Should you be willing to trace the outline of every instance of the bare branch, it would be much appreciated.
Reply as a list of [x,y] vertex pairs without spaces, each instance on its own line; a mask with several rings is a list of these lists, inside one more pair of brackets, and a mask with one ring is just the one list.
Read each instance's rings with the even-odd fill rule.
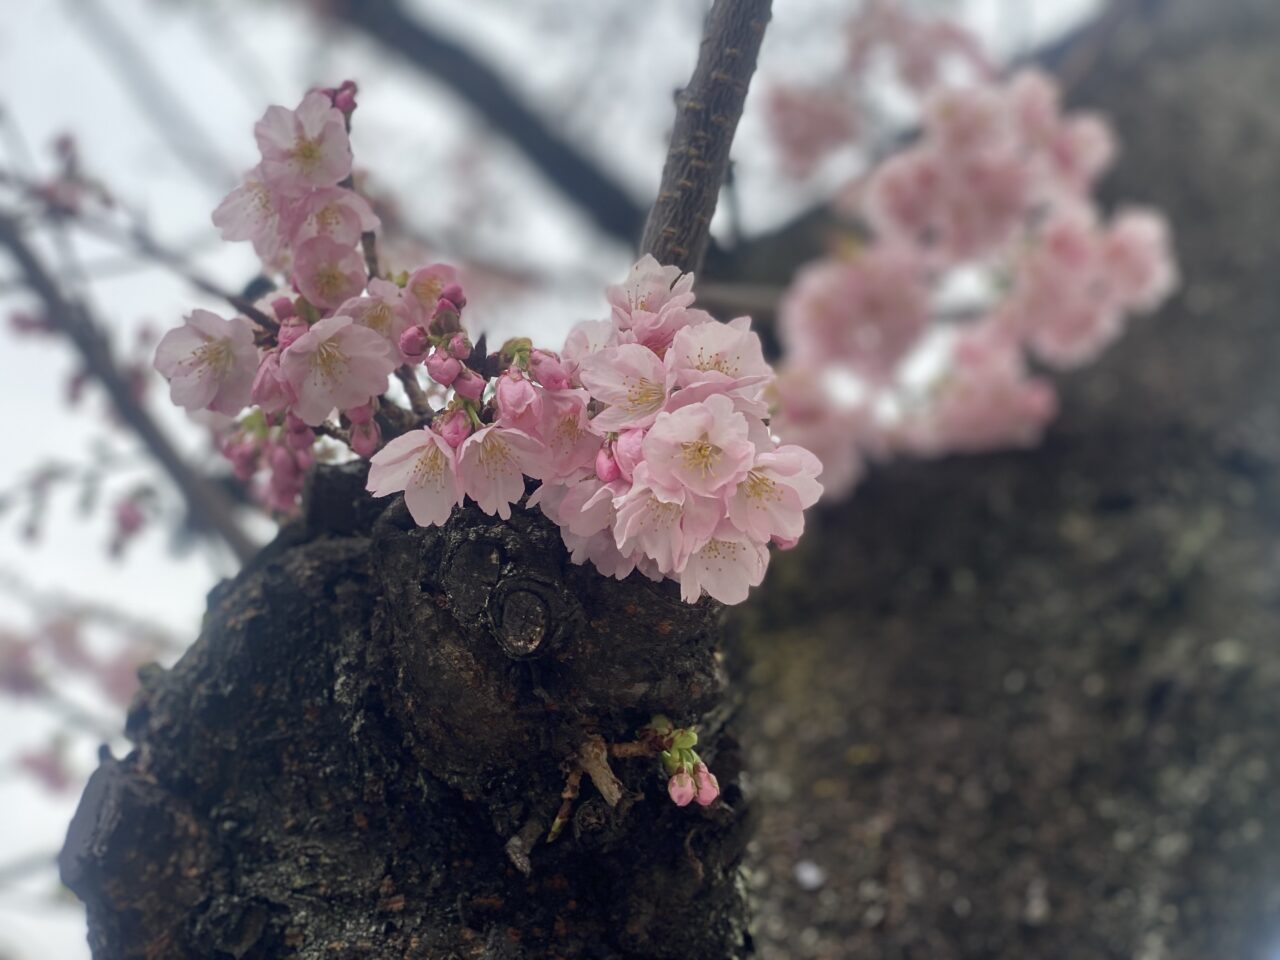
[[0,213],[0,245],[8,249],[31,289],[43,302],[49,316],[74,345],[84,366],[105,389],[121,419],[136,434],[178,487],[194,519],[220,534],[242,563],[256,553],[256,546],[241,529],[234,515],[231,502],[220,489],[198,473],[177,451],[149,413],[138,400],[115,364],[109,345],[99,326],[82,304],[69,300],[24,238],[18,223],[7,214]]
[[688,272],[699,269],[710,239],[710,224],[729,165],[729,154],[771,11],[771,0],[716,0],[708,18],[699,56],[691,81],[678,97],[676,121],[658,195],[647,222],[640,249],[664,264],[673,264]]

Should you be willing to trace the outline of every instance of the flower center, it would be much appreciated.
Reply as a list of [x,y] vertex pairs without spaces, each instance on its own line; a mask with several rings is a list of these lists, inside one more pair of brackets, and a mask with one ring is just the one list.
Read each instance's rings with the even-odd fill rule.
[[627,392],[627,407],[631,412],[650,409],[661,404],[664,398],[664,392],[661,385],[645,378],[640,378],[629,381]]
[[345,372],[347,364],[347,358],[342,352],[340,347],[332,340],[326,340],[321,343],[313,356],[313,369],[317,370],[324,379],[331,382],[338,380]]
[[302,173],[308,174],[316,171],[320,165],[323,153],[319,139],[315,138],[299,137],[296,141],[293,149],[290,154],[291,158],[297,165]]
[[412,479],[415,486],[424,486],[429,483],[439,487],[446,465],[445,455],[435,443],[431,443],[422,453],[415,463],[412,473]]
[[345,279],[342,273],[335,264],[326,264],[317,269],[314,280],[316,288],[326,300],[335,298],[342,288]]
[[197,368],[210,371],[217,376],[223,375],[230,369],[234,362],[234,357],[231,347],[230,341],[224,338],[208,341],[194,352],[194,361]]
[[487,476],[491,478],[499,474],[510,473],[515,464],[509,445],[505,442],[491,433],[482,440],[478,456],[478,464]]
[[705,437],[699,440],[681,443],[681,459],[686,469],[705,478],[713,473],[721,458],[723,451],[718,447],[711,443]]
[[752,470],[743,483],[745,495],[751,500],[760,501],[777,500],[782,497],[776,483],[762,473]]

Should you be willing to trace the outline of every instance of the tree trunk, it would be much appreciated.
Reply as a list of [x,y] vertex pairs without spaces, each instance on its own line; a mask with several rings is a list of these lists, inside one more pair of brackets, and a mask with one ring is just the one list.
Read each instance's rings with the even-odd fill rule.
[[[136,747],[123,761],[105,757],[87,789],[62,857],[63,879],[86,903],[95,958],[686,957],[737,957],[746,950],[746,911],[737,869],[747,833],[719,647],[718,607],[683,604],[674,585],[634,577],[619,583],[569,563],[557,529],[539,513],[518,510],[508,523],[463,509],[443,528],[417,529],[400,499],[384,510],[364,493],[362,469],[321,470],[309,492],[304,515],[238,577],[214,590],[203,635],[172,671],[152,671],[130,711],[127,730]],[[612,759],[622,792],[614,807],[587,780],[560,838],[546,842],[574,756],[593,744],[628,742],[657,712],[700,727],[700,748],[725,787],[724,800],[710,808],[673,806],[656,758]]]

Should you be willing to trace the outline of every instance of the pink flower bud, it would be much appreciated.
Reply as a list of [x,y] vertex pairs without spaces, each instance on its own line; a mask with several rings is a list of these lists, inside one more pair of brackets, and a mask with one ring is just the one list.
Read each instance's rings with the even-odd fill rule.
[[462,363],[437,347],[426,360],[426,368],[430,377],[438,383],[446,387],[454,384],[463,370]]
[[516,368],[510,368],[498,379],[495,390],[495,397],[500,420],[504,425],[522,429],[536,431],[542,419],[543,405],[541,394],[537,387]]
[[452,447],[457,448],[473,432],[473,426],[469,417],[464,410],[455,409],[437,418],[432,425],[434,430]]
[[530,368],[533,375],[547,390],[562,390],[570,388],[570,379],[568,373],[557,355],[552,352],[536,348],[531,351],[530,358]]
[[301,474],[315,464],[315,456],[310,447],[293,451],[293,461],[297,471],[295,475],[300,478]]
[[610,452],[607,446],[600,449],[596,456],[595,467],[596,476],[601,482],[607,484],[619,479],[621,471],[617,462]]
[[316,439],[316,435],[314,431],[304,425],[304,429],[296,431],[286,431],[285,438],[286,445],[292,450],[296,451],[309,450],[313,445]]
[[350,446],[358,456],[367,459],[373,456],[380,444],[380,430],[376,422],[366,421],[367,422],[353,424],[350,434]]
[[272,350],[264,355],[251,387],[251,400],[267,414],[279,413],[296,400],[296,395],[291,385],[280,369],[280,350]]
[[798,543],[798,538],[786,538],[775,535],[770,539],[772,544],[782,551],[787,551],[793,549]]
[[334,107],[344,114],[348,114],[354,110],[356,105],[355,96],[354,92],[349,90],[341,89],[334,94],[333,101]]
[[446,301],[456,311],[460,312],[467,302],[461,286],[456,283],[452,283],[445,286],[441,292],[440,296],[440,300]]
[[473,402],[479,403],[483,395],[487,380],[465,366],[452,384],[455,391],[460,395]]
[[460,360],[464,360],[468,359],[472,351],[472,346],[465,332],[455,333],[448,343],[448,352],[454,357]]
[[711,774],[705,763],[699,762],[695,765],[694,776],[697,786],[696,799],[699,805],[707,806],[714,802],[720,795],[720,788],[716,777]]
[[293,452],[284,446],[276,446],[270,452],[270,464],[274,475],[282,479],[296,477],[300,471]]
[[427,332],[420,326],[414,326],[407,329],[401,336],[399,342],[399,346],[408,363],[415,364],[421,362],[425,356],[429,345]]
[[668,781],[668,792],[671,799],[677,806],[683,807],[688,805],[698,795],[693,779],[685,769],[681,768]]
[[285,297],[280,297],[272,301],[271,306],[272,310],[275,314],[278,321],[282,323],[296,316],[296,311],[294,302],[291,298]]
[[373,403],[366,403],[359,406],[350,408],[344,411],[345,414],[352,424],[367,424],[373,419]]
[[292,317],[282,323],[277,334],[277,342],[282,350],[287,348],[309,330],[307,324],[297,317]]
[[643,458],[642,446],[647,430],[638,428],[622,431],[613,446],[613,455],[616,460],[623,478],[631,482],[635,468]]

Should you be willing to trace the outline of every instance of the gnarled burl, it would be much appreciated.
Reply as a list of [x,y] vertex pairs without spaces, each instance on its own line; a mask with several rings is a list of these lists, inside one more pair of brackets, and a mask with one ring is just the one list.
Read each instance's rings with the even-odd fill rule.
[[[172,670],[150,672],[131,710],[126,731],[136,747],[120,761],[106,755],[86,790],[61,859],[64,881],[87,903],[94,958],[615,958],[739,957],[748,951],[739,861],[746,835],[736,752],[722,725],[728,712],[715,605],[681,603],[674,583],[655,584],[636,574],[621,583],[569,562],[555,527],[535,511],[519,511],[505,523],[468,507],[442,528],[417,529],[401,502],[373,501],[363,491],[363,471],[350,467],[319,472],[302,515],[238,577],[214,589],[203,635]],[[613,806],[586,776],[568,824],[554,843],[546,840],[569,774],[583,749],[629,741],[656,712],[700,727],[702,749],[725,789],[722,801],[707,809],[671,805],[656,759],[610,758],[621,792]]]

